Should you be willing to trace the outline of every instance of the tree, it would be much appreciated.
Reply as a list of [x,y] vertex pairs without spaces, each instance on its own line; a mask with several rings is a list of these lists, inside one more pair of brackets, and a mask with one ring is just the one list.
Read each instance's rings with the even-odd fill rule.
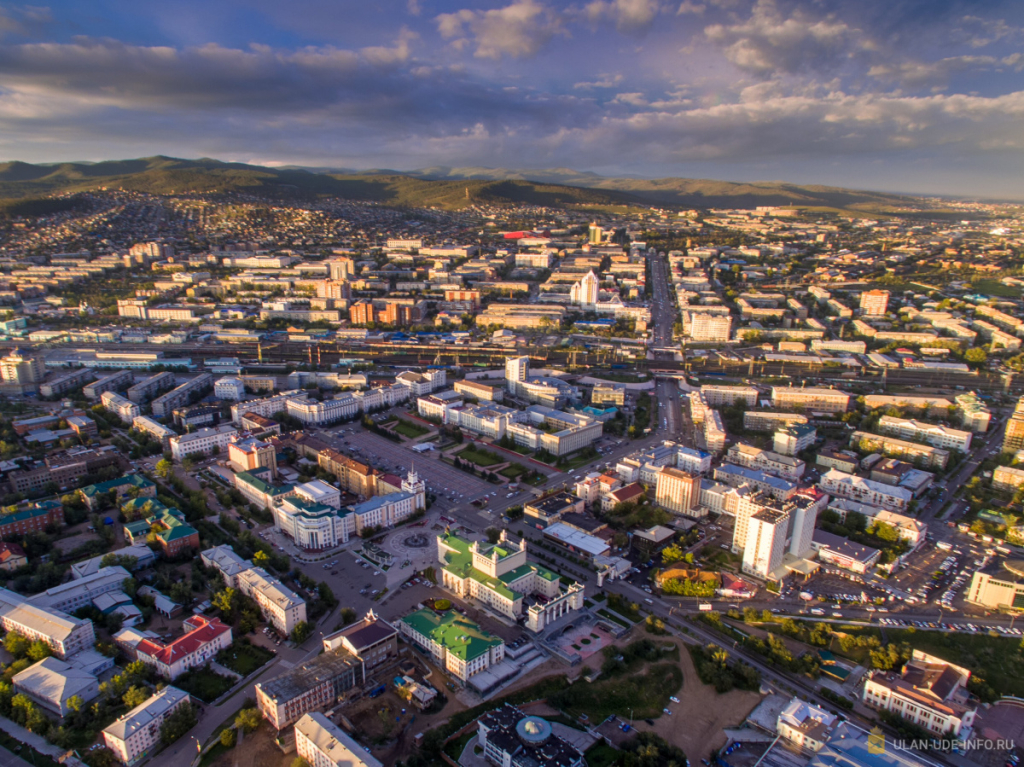
[[194,706],[190,702],[177,709],[165,719],[160,728],[160,740],[165,745],[169,745],[181,737],[198,723]]
[[489,543],[494,544],[498,542],[500,538],[501,532],[498,528],[492,527],[488,527],[485,532]]
[[266,552],[259,550],[253,555],[253,561],[256,566],[264,568],[270,563],[270,557]]
[[237,737],[235,729],[228,728],[221,731],[220,738],[220,743],[227,748],[231,748],[235,746]]
[[12,631],[7,633],[4,639],[4,648],[16,659],[21,659],[27,655],[31,643],[27,638],[16,632]]
[[67,709],[73,713],[79,713],[84,705],[84,701],[79,695],[72,695],[66,702]]
[[173,466],[172,462],[166,459],[160,459],[155,466],[155,471],[158,477],[166,480],[173,474]]
[[301,757],[296,757],[291,763],[290,767],[310,767],[308,761]]
[[258,709],[254,708],[247,708],[240,711],[236,717],[234,724],[246,734],[253,732],[259,728],[262,720]]
[[149,688],[137,686],[131,686],[122,697],[122,700],[127,707],[131,709],[145,702],[151,695]]
[[[349,607],[343,607],[341,610],[341,625],[346,626],[356,620],[356,611]],[[1024,640],[1020,641],[1024,642]]]
[[37,662],[52,655],[52,651],[48,644],[41,640],[36,641],[31,643],[27,651],[27,656],[32,662]]
[[215,593],[211,601],[214,607],[226,614],[233,614],[238,604],[238,593],[235,588],[228,587],[216,593]]
[[984,364],[987,360],[987,354],[984,349],[978,348],[970,348],[964,355],[964,360],[969,363],[978,364]]
[[296,644],[300,644],[308,638],[312,632],[312,627],[305,621],[301,621],[294,626],[292,633],[292,639]]

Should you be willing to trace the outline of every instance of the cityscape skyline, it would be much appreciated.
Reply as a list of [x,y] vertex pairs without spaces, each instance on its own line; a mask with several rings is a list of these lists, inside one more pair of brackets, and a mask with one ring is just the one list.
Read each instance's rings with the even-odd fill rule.
[[89,161],[161,154],[280,166],[413,169],[441,166],[529,169],[564,167],[608,176],[712,178],[735,181],[776,180],[924,194],[1019,199],[1022,137],[1015,121],[1024,107],[1022,36],[1024,10],[1011,3],[915,2],[849,4],[787,0],[596,0],[586,3],[503,0],[487,2],[409,0],[371,5],[307,0],[284,7],[264,2],[170,3],[130,7],[114,0],[102,0],[86,9],[68,2],[0,7],[0,159],[33,162]]

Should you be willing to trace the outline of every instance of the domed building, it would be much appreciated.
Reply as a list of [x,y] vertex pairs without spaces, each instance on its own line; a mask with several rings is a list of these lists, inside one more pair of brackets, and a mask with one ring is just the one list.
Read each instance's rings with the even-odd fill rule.
[[478,741],[488,761],[501,767],[581,767],[585,764],[583,754],[571,744],[554,734],[552,724],[540,717],[527,715],[510,703],[485,714],[478,719]]

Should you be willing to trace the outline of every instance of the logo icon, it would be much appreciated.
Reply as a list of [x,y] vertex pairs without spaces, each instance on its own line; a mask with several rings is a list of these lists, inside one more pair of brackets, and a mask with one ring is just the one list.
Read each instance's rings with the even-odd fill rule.
[[868,736],[867,743],[867,749],[869,754],[874,755],[880,755],[884,754],[886,750],[885,737],[883,732],[880,727],[876,726],[871,731]]

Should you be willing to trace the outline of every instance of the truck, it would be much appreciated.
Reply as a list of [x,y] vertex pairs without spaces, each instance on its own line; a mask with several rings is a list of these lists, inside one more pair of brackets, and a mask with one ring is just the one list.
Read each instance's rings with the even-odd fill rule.
[[799,594],[799,598],[804,601],[810,601],[814,599],[814,596],[810,592],[802,591]]
[[823,616],[824,614],[824,610],[820,608],[813,608],[809,611],[812,615]]
[[708,612],[713,610],[711,602],[700,602],[698,605],[698,610],[702,612]]

